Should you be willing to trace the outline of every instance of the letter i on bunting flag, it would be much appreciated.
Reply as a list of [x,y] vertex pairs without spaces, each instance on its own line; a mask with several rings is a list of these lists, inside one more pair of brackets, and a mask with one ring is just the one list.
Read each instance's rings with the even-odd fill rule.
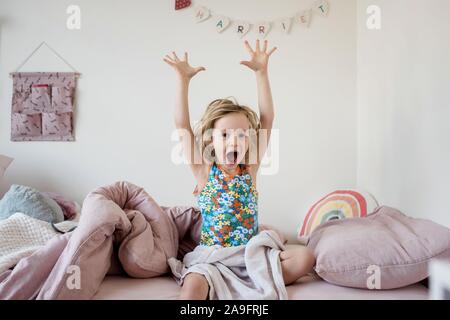
[[290,18],[283,18],[285,19],[280,19],[278,22],[278,26],[279,26],[281,30],[287,34],[290,32],[291,25],[292,23],[292,19]]
[[189,7],[191,4],[191,0],[175,0],[175,10],[178,10]]

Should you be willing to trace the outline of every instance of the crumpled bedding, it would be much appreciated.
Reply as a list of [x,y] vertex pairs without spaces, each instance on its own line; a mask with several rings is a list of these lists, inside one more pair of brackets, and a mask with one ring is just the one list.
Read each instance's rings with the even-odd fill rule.
[[[197,207],[162,207],[142,188],[128,182],[121,181],[114,184],[99,188],[88,194],[84,201],[78,226],[74,231],[53,237],[43,247],[19,261],[15,267],[0,274],[0,299],[92,299],[107,274],[124,274],[136,278],[150,278],[171,272],[168,263],[169,258],[183,259],[185,254],[192,251],[199,244],[201,224],[201,214]],[[260,230],[265,228],[262,224]]]
[[107,272],[125,272],[130,276],[139,278],[153,277],[166,273],[169,269],[166,261],[169,257],[177,256],[179,235],[174,219],[158,205],[143,189],[128,182],[118,182],[112,185],[99,188],[88,195],[84,200],[78,228],[72,232],[54,237],[42,248],[19,262],[14,268],[0,275],[0,299],[89,299],[96,293]]
[[251,238],[247,244],[233,247],[209,246],[200,245],[185,255],[183,261],[173,258],[168,260],[173,275],[179,285],[183,283],[185,276],[192,272],[203,274],[209,283],[209,300],[242,300],[246,299],[255,300],[284,300],[288,298],[283,278],[279,253],[285,248],[282,240],[276,232],[271,230],[264,230]]

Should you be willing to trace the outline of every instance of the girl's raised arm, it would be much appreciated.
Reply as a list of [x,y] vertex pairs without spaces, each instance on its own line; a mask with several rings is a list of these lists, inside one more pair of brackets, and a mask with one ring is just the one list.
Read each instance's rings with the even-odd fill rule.
[[241,64],[246,66],[255,72],[256,80],[257,84],[258,100],[260,115],[261,128],[258,134],[258,155],[256,169],[258,168],[267,148],[270,138],[271,131],[274,118],[274,109],[270,85],[268,73],[268,63],[270,55],[278,48],[274,47],[268,51],[268,43],[266,39],[264,42],[263,48],[260,47],[260,41],[257,39],[255,49],[254,51],[247,41],[245,41],[245,46],[250,55],[250,60],[240,62]]
[[166,55],[163,60],[175,70],[177,75],[177,83],[175,99],[175,125],[178,130],[186,158],[196,178],[198,179],[202,173],[203,166],[203,159],[195,145],[194,134],[190,123],[188,98],[189,84],[191,79],[198,73],[205,70],[204,66],[195,68],[189,65],[188,60],[188,54],[184,53],[184,59],[179,59],[175,52],[172,52],[172,56]]

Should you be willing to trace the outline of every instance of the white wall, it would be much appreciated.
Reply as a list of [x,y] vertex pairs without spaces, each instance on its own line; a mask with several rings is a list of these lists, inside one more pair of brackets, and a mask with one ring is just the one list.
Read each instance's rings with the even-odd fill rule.
[[[412,216],[426,218],[450,226],[450,94],[450,41],[450,2],[446,0],[427,1],[423,0],[364,0],[358,2],[358,158],[358,185],[372,191],[382,203],[396,207]],[[366,28],[366,7],[373,4],[381,7],[382,17],[382,28],[378,31],[371,31]]]
[[[195,25],[190,9],[174,12],[173,1],[49,0],[0,0],[0,152],[12,156],[15,160],[0,187],[0,192],[5,192],[11,183],[31,185],[40,189],[57,191],[80,202],[91,189],[122,179],[141,185],[163,205],[196,204],[191,194],[195,183],[188,167],[171,163],[173,120],[174,73],[162,61],[163,55],[172,50],[189,50],[192,63],[205,65],[208,70],[193,81],[191,99],[192,119],[197,121],[208,102],[215,98],[233,95],[241,102],[257,107],[254,76],[237,63],[247,55],[242,43],[232,32],[216,34],[211,21]],[[275,128],[280,129],[280,169],[277,175],[259,177],[258,186],[260,193],[260,218],[262,223],[270,223],[282,229],[292,239],[301,223],[309,205],[320,196],[336,187],[353,186],[356,181],[356,0],[331,1],[331,12],[328,18],[316,18],[308,30],[295,26],[289,37],[276,30],[267,38],[280,49],[273,57],[270,68],[276,111]],[[79,82],[76,118],[76,143],[44,142],[20,143],[9,142],[11,81],[8,75],[43,39],[49,43],[83,74]],[[273,0],[255,0],[199,1],[215,11],[237,18],[253,20],[272,19],[289,15],[312,4],[312,0],[286,0],[282,2]],[[24,67],[23,71],[69,70],[47,51],[43,50]],[[66,30],[66,7],[77,3],[82,9],[82,28],[79,32]],[[254,41],[252,32],[247,38]]]

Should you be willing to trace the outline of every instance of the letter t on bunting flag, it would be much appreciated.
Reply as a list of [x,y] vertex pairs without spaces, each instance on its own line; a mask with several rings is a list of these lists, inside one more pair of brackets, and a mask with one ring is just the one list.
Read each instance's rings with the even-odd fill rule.
[[175,10],[178,10],[189,7],[191,4],[191,0],[175,0]]

